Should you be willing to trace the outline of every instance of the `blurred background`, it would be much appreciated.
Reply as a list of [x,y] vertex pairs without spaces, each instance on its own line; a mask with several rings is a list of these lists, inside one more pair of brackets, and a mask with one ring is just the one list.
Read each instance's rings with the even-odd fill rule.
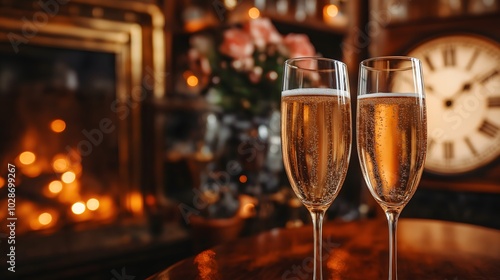
[[[310,223],[308,213],[290,189],[281,160],[279,103],[283,61],[298,56],[323,56],[345,61],[349,70],[354,122],[358,64],[364,58],[386,55],[413,55],[422,59],[428,97],[429,147],[428,161],[418,191],[403,212],[402,217],[440,219],[500,228],[500,67],[500,3],[495,0],[441,0],[437,1],[385,0],[184,0],[137,0],[133,1],[59,0],[26,1],[0,0],[0,259],[4,260],[8,247],[8,210],[13,210],[16,219],[16,279],[76,279],[113,279],[125,273],[142,279],[186,257],[218,243],[276,228],[304,226]],[[328,211],[327,220],[386,219],[364,186],[354,142],[351,165],[340,194]],[[8,163],[15,166],[15,189],[8,185]],[[0,275],[7,277],[6,262],[2,261]],[[15,201],[8,201],[10,192],[15,194]]]

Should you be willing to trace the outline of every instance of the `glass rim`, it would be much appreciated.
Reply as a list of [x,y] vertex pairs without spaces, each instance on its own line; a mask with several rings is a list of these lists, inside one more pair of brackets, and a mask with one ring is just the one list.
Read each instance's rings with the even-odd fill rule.
[[323,72],[324,71],[332,71],[335,69],[313,69],[301,67],[296,65],[292,64],[292,62],[307,61],[320,61],[333,62],[333,64],[338,64],[345,68],[346,68],[346,64],[342,61],[331,58],[322,57],[316,56],[317,57],[313,56],[309,57],[298,57],[286,59],[284,63],[286,67],[292,68],[296,70],[307,71]]
[[406,61],[420,64],[420,60],[417,58],[409,56],[382,56],[378,57],[375,57],[366,59],[360,62],[360,67],[371,71],[387,72],[402,71],[406,71],[412,69],[412,66],[404,67],[385,68],[369,66],[367,64],[372,62],[381,61]]

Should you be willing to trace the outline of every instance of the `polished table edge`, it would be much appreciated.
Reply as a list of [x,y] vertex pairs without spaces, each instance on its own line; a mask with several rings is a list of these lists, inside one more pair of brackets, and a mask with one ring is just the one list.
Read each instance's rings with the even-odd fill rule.
[[[484,245],[483,251],[479,248],[474,253],[478,251],[491,252],[489,256],[498,260],[500,265],[500,230],[477,225],[448,221],[428,219],[400,218],[398,228],[398,239],[401,234],[412,236],[414,227],[423,227],[435,230],[439,229],[440,238],[446,241],[450,235],[455,234],[454,239],[468,238],[476,236],[485,237],[491,237]],[[272,236],[289,235],[305,235],[309,238],[309,232],[312,238],[312,229],[310,224],[305,225],[297,228],[276,228],[263,232],[254,235],[242,237],[236,240],[220,244],[209,249],[211,251],[218,252],[230,247],[234,244],[249,243],[251,241],[268,238]],[[363,228],[376,226],[382,228],[387,227],[387,220],[378,218],[379,219],[367,219],[351,221],[344,221],[336,220],[324,222],[324,231],[323,238],[327,237],[344,228],[361,226]],[[159,279],[159,275],[168,275],[170,271],[173,271],[180,266],[189,263],[194,263],[197,256],[208,250],[205,250],[190,257],[177,262],[165,269],[147,278],[149,280]],[[467,248],[463,248],[459,242],[458,244],[452,244],[458,251],[467,250]],[[434,244],[434,246],[451,246],[445,242],[441,242],[444,244]],[[409,249],[414,249],[418,246],[423,245],[416,242],[415,247]],[[490,249],[498,247],[498,252]]]

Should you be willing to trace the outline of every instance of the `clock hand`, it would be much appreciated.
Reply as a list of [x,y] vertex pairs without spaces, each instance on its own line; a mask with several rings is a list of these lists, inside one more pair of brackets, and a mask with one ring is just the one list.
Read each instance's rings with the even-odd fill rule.
[[473,84],[475,83],[479,83],[483,84],[485,83],[490,79],[500,74],[500,70],[495,68],[493,69],[482,73],[472,78],[468,81],[464,83],[462,87],[458,92],[454,93],[450,99],[448,100],[452,100],[456,98],[457,96],[470,91]]
[[[464,83],[462,87],[449,98],[445,100],[445,107],[452,107],[454,102],[458,96],[459,96],[470,91],[473,83],[472,81],[468,81]],[[474,78],[473,80],[475,80]]]

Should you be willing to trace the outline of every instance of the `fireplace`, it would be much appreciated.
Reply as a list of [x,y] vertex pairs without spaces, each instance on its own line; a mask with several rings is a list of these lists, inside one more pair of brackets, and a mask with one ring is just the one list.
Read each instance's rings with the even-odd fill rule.
[[[0,146],[2,157],[2,165],[6,166],[10,163],[16,166],[16,207],[17,216],[22,216],[16,226],[17,233],[21,235],[30,231],[47,230],[54,230],[82,222],[98,221],[103,222],[116,219],[119,214],[122,201],[116,199],[121,197],[119,177],[120,145],[118,138],[119,129],[123,129],[119,123],[118,105],[113,106],[116,92],[115,55],[111,53],[72,50],[59,48],[26,46],[21,52],[14,53],[10,45],[2,44],[0,48],[0,76],[4,79],[0,92],[0,102],[3,107],[0,111],[0,125],[5,133]],[[129,211],[139,213],[141,209],[140,201],[136,199]],[[2,211],[3,220],[7,213]]]
[[[53,0],[43,1],[16,1],[2,0],[0,4],[0,159],[2,169],[0,173],[0,215],[1,233],[6,232],[4,224],[15,216],[15,233],[20,245],[16,247],[17,259],[30,263],[56,256],[70,256],[81,251],[100,250],[109,245],[122,246],[117,236],[133,228],[140,240],[143,228],[149,229],[150,214],[162,198],[157,192],[155,167],[153,127],[145,117],[144,104],[163,97],[166,77],[164,56],[163,15],[157,6],[144,1]],[[15,166],[15,187],[9,184],[8,166]],[[6,243],[3,238],[0,244],[3,255]],[[9,193],[16,200],[8,200]]]

